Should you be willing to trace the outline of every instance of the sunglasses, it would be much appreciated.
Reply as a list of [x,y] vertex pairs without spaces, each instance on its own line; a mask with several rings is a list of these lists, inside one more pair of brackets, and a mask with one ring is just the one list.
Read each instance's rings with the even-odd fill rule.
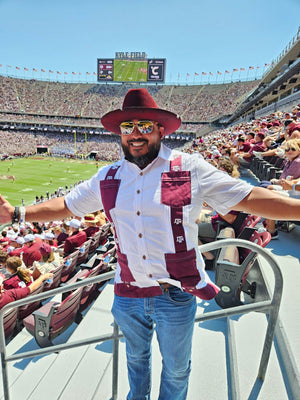
[[143,134],[149,134],[153,131],[154,123],[151,121],[145,120],[143,121],[138,121],[135,123],[131,121],[122,122],[119,127],[120,127],[121,132],[123,135],[127,135],[132,134],[136,126],[139,132]]
[[291,148],[287,147],[289,148],[285,148],[285,152],[293,151],[297,151],[297,149],[292,147]]

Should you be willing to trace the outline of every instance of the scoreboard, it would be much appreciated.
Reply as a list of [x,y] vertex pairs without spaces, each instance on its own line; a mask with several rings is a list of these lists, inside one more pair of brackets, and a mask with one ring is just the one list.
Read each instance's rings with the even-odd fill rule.
[[99,82],[149,82],[157,82],[164,83],[165,77],[166,59],[157,59],[155,58],[149,59],[131,58],[133,59],[123,58],[104,58],[102,59],[97,59],[97,77]]

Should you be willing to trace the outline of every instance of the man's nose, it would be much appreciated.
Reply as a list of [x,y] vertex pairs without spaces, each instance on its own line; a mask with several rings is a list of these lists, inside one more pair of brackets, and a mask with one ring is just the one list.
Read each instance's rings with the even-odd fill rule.
[[135,137],[142,137],[143,135],[139,130],[136,124],[134,126],[134,131],[133,129],[132,135]]

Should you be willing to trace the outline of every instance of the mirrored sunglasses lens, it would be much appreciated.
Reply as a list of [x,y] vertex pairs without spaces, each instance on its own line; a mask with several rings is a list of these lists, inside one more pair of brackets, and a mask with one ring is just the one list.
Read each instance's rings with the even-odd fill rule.
[[152,132],[153,128],[153,123],[150,121],[139,121],[137,124],[139,131],[144,134],[148,134]]
[[122,134],[127,135],[131,134],[133,132],[134,128],[134,124],[131,122],[124,122],[120,124],[120,129]]

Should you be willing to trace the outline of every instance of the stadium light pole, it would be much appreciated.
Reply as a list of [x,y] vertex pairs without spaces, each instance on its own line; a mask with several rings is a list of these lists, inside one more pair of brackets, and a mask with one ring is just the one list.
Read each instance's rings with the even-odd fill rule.
[[85,158],[87,155],[87,135],[86,131],[84,131],[85,139]]

